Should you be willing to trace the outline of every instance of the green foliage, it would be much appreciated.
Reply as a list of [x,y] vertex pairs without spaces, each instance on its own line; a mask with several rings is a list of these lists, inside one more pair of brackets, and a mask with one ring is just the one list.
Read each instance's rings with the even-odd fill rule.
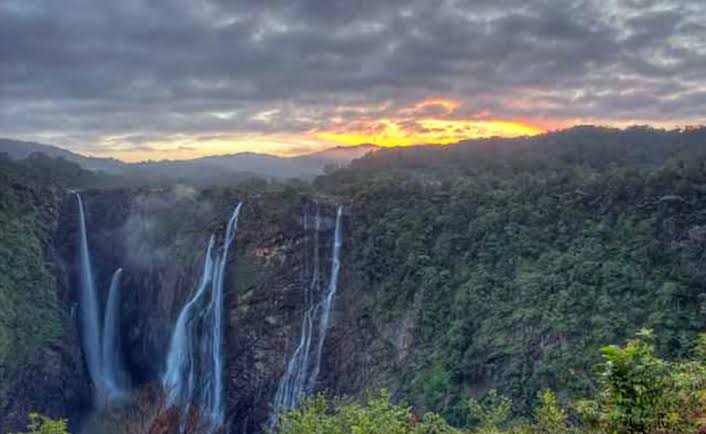
[[45,262],[43,243],[47,236],[46,231],[40,222],[35,204],[35,195],[51,193],[15,184],[14,176],[0,169],[0,263],[0,390],[4,388],[18,369],[31,363],[35,358],[38,351],[59,336],[63,329],[59,312],[55,282]]
[[44,186],[78,188],[82,186],[95,186],[108,185],[119,180],[115,177],[99,174],[83,169],[77,164],[60,157],[56,158],[49,157],[42,153],[34,153],[21,160],[12,161],[0,158],[0,171],[11,174],[13,178],[26,186]]
[[284,414],[280,419],[275,432],[279,434],[449,434],[460,433],[455,429],[451,428],[439,415],[429,414],[418,420],[412,413],[409,407],[397,405],[391,402],[387,393],[383,392],[378,396],[370,396],[363,402],[338,400],[330,402],[321,396],[314,397],[306,401],[300,409]]
[[693,433],[703,424],[703,412],[706,407],[706,366],[701,361],[685,362],[668,362],[657,357],[650,342],[651,332],[643,331],[634,339],[629,341],[625,347],[604,347],[602,351],[604,360],[599,378],[600,392],[594,401],[582,402],[579,408],[582,414],[603,432],[633,434],[668,433],[672,434]]
[[[577,411],[571,421],[555,394],[549,388],[539,394],[539,401],[531,421],[511,418],[511,400],[491,390],[481,399],[468,399],[466,413],[475,434],[683,434],[702,432],[706,424],[703,413],[706,408],[706,363],[699,359],[677,362],[668,362],[656,356],[649,332],[642,331],[623,347],[606,347],[601,350],[604,359],[597,374],[599,387],[590,399],[576,402],[573,406]],[[429,413],[417,421],[408,408],[391,403],[388,394],[383,393],[378,397],[371,397],[363,404],[348,400],[328,401],[321,396],[310,399],[302,408],[283,415],[276,434],[347,434],[450,433],[461,434],[468,431],[451,428],[439,414]]]
[[535,416],[537,432],[543,434],[564,434],[570,432],[567,416],[565,412],[560,406],[555,394],[551,390],[547,389],[540,396],[541,406],[535,410]]
[[468,402],[468,412],[474,425],[478,427],[479,431],[484,433],[499,432],[500,428],[509,422],[512,401],[504,396],[499,396],[496,390],[491,389],[482,400],[470,399]]
[[622,342],[644,326],[655,330],[655,352],[672,357],[686,357],[704,323],[706,307],[706,216],[702,205],[706,199],[706,166],[702,159],[671,161],[659,168],[601,166],[600,170],[568,165],[488,168],[448,174],[429,166],[409,171],[358,169],[337,172],[316,182],[320,187],[341,182],[330,188],[352,197],[357,222],[351,228],[353,249],[348,253],[360,292],[369,296],[368,313],[380,329],[413,317],[415,351],[403,367],[415,377],[399,387],[415,404],[440,412],[455,424],[463,423],[462,406],[469,388],[478,397],[491,386],[513,401],[513,415],[531,416],[539,392],[550,387],[563,400],[587,395],[597,386],[591,370],[600,359],[599,349],[608,344]]
[[35,413],[30,413],[29,417],[30,421],[27,427],[28,431],[16,434],[69,434],[69,432],[66,424],[66,420],[62,419],[54,420],[45,416]]
[[386,170],[443,171],[447,173],[462,174],[472,172],[527,170],[564,168],[568,166],[581,166],[601,169],[613,166],[632,166],[659,165],[674,157],[704,156],[703,147],[706,137],[706,126],[672,130],[656,129],[645,126],[635,126],[623,129],[589,126],[577,126],[568,129],[530,137],[477,139],[464,141],[448,147],[430,146],[419,146],[407,149],[394,148],[384,149],[353,162],[356,171],[373,170]]
[[[418,409],[437,411],[416,422],[409,410],[377,397],[365,402],[312,400],[299,411],[285,416],[280,433],[348,433],[408,432],[446,422],[461,426],[469,419],[486,432],[560,433],[574,430],[560,404],[582,397],[593,398],[576,404],[583,432],[690,432],[697,425],[703,405],[703,361],[706,356],[706,338],[697,336],[706,326],[706,156],[702,153],[706,129],[674,132],[634,128],[623,131],[583,127],[538,138],[483,140],[452,147],[384,150],[357,162],[352,169],[337,170],[309,185],[301,182],[283,184],[253,179],[239,187],[272,201],[261,209],[244,208],[244,219],[257,214],[257,229],[274,237],[298,210],[303,195],[336,195],[348,201],[355,219],[345,253],[346,270],[364,316],[373,322],[375,340],[389,340],[378,346],[395,353],[383,364],[396,392],[413,402]],[[112,184],[62,162],[40,159],[32,163],[2,163],[2,167],[15,165],[0,182],[0,372],[4,376],[59,333],[52,281],[42,259],[42,231],[33,205],[33,190],[16,185],[15,180],[31,185],[33,177],[63,186]],[[173,213],[172,204],[149,212],[162,223],[134,231],[148,255],[157,250],[184,252],[174,260],[199,267],[205,241],[204,226],[213,225],[213,209],[198,207],[196,202],[208,203],[224,215],[232,206],[232,193],[214,189],[183,199],[185,214]],[[257,264],[247,264],[231,277],[251,286],[258,276]],[[414,350],[401,350],[396,338],[399,323],[409,328]],[[651,338],[641,337],[622,348],[604,346],[624,341],[644,326],[656,330]],[[693,348],[697,361],[679,363]],[[595,365],[603,360],[600,377],[593,376]],[[469,395],[482,398],[468,403]]]
[[605,397],[601,401],[611,418],[610,422],[630,433],[647,432],[652,428],[660,425],[662,420],[668,417],[669,403],[674,397],[670,396],[672,391],[671,379],[668,364],[655,356],[653,347],[643,340],[633,340],[624,348],[611,346],[602,348],[602,352],[605,360],[604,370],[601,377]]

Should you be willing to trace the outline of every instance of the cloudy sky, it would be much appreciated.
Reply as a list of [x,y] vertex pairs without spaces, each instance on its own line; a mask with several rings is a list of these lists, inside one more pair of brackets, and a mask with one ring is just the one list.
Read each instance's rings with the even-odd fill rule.
[[145,158],[185,158],[198,155],[245,151],[297,154],[333,145],[372,142],[387,145],[451,142],[466,137],[531,134],[581,123],[596,123],[621,126],[640,122],[669,127],[706,122],[706,1],[697,0],[253,0],[0,0],[0,136],[57,144],[79,152],[137,160]]

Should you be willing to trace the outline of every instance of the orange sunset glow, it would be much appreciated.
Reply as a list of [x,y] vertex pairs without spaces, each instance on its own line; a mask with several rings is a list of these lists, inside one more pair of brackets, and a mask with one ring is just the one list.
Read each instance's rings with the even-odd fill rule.
[[360,120],[352,122],[341,121],[334,128],[318,130],[311,133],[317,138],[339,144],[350,145],[369,143],[381,146],[407,146],[419,144],[449,144],[466,139],[490,137],[494,136],[513,137],[534,135],[546,131],[542,127],[521,121],[483,118],[479,119],[466,119],[454,113],[462,106],[462,102],[449,98],[438,97],[421,100],[398,110],[394,117],[371,120]]
[[418,144],[448,144],[471,138],[480,138],[496,136],[514,137],[539,134],[545,130],[525,123],[511,121],[493,120],[460,120],[426,119],[415,120],[412,127],[408,126],[402,122],[388,119],[384,119],[373,124],[369,130],[333,130],[321,131],[314,133],[317,138],[341,144],[352,145],[364,143],[369,143],[384,146],[408,146]]
[[464,112],[462,101],[447,97],[432,97],[396,106],[391,102],[364,106],[338,106],[329,119],[323,119],[323,127],[298,132],[262,134],[233,131],[206,137],[185,134],[165,135],[156,140],[145,140],[140,147],[131,145],[132,135],[107,136],[101,141],[99,150],[90,152],[91,155],[105,157],[111,156],[129,162],[159,159],[184,160],[210,155],[220,155],[254,151],[281,156],[295,156],[318,151],[336,146],[353,146],[361,144],[374,144],[380,146],[408,146],[422,144],[432,144],[445,145],[468,139],[497,136],[508,137],[528,136],[542,133],[547,130],[547,125],[521,120],[499,119],[489,112],[475,113]]
[[703,0],[611,1],[587,0],[563,9],[552,2],[529,0],[510,7],[503,2],[416,1],[395,2],[315,1],[268,2],[180,1],[176,2],[72,0],[69,8],[58,2],[0,0],[1,36],[12,43],[2,52],[0,94],[0,138],[54,145],[87,156],[115,158],[127,162],[178,160],[245,153],[290,157],[365,144],[382,146],[447,145],[470,139],[532,136],[583,124],[622,128],[641,124],[670,129],[703,124],[706,107],[703,66],[706,7]]

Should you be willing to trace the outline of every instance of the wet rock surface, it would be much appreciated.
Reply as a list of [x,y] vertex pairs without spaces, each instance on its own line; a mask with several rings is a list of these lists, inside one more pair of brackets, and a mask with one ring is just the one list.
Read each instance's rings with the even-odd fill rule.
[[[204,258],[203,253],[211,233],[221,233],[234,203],[244,200],[239,230],[226,268],[225,297],[225,371],[226,433],[258,433],[269,416],[272,399],[289,358],[299,338],[301,319],[305,309],[304,290],[310,279],[311,250],[305,247],[307,236],[302,217],[312,209],[312,199],[305,197],[285,198],[262,195],[243,195],[236,192],[191,192],[180,194],[173,191],[117,190],[83,192],[90,248],[100,303],[105,304],[111,274],[119,267],[123,268],[123,290],[121,308],[121,335],[124,360],[136,391],[159,384],[172,330],[179,312],[197,284]],[[77,247],[77,207],[71,196],[66,195],[54,215],[56,231],[51,243],[62,285],[62,299],[67,315],[67,334],[55,348],[47,349],[37,372],[27,372],[27,381],[18,382],[14,395],[33,397],[25,402],[10,402],[3,420],[20,420],[28,411],[42,411],[53,416],[69,417],[74,428],[97,415],[89,411],[91,390],[81,354],[75,317],[78,300]],[[334,394],[359,392],[384,379],[375,373],[380,369],[367,350],[377,331],[368,323],[358,297],[353,291],[354,279],[346,264],[349,216],[347,211],[343,218],[342,266],[338,294],[334,302],[332,327],[325,343],[317,389]],[[330,270],[336,203],[322,202],[321,206],[320,257],[322,273],[327,276]],[[174,421],[168,410],[153,410],[150,417],[150,432],[172,432]]]

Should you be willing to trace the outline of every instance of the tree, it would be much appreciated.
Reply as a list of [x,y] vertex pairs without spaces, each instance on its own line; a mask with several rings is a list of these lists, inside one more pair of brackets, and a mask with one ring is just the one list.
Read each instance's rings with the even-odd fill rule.
[[512,402],[509,398],[499,395],[496,390],[492,389],[487,394],[482,400],[470,399],[468,402],[468,411],[473,421],[478,428],[478,432],[483,433],[501,433],[500,428],[509,421],[512,406]]
[[543,434],[565,434],[571,431],[568,425],[566,413],[559,405],[558,401],[555,395],[551,390],[547,389],[539,396],[542,405],[535,411],[535,416],[537,427],[537,432]]
[[328,401],[321,395],[306,400],[300,409],[291,411],[281,416],[274,433],[279,434],[461,434],[459,431],[449,426],[445,420],[434,414],[428,414],[419,419],[414,415],[409,407],[392,403],[387,392],[383,391],[377,396],[370,396],[362,402],[347,400],[340,400]]
[[69,434],[65,419],[60,419],[54,420],[45,416],[35,413],[30,413],[29,416],[30,421],[27,427],[28,431],[23,433],[15,433],[18,434]]
[[706,403],[706,366],[700,361],[668,362],[657,357],[651,341],[653,336],[649,330],[643,330],[623,347],[611,346],[602,348],[603,359],[602,371],[599,377],[600,391],[596,400],[580,402],[578,408],[584,419],[602,432],[633,434],[667,434],[694,433],[703,423],[702,416]]

